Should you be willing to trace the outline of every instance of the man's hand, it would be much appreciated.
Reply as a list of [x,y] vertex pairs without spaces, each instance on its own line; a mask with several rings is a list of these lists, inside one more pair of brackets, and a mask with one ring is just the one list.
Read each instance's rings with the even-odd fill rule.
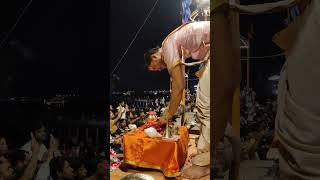
[[54,137],[51,133],[50,136],[50,142],[49,149],[53,152],[57,150],[58,150],[59,144],[58,140],[55,138]]
[[158,122],[160,126],[165,126],[168,122],[169,124],[169,126],[172,122],[170,118],[168,121],[163,117],[160,117],[158,121]]

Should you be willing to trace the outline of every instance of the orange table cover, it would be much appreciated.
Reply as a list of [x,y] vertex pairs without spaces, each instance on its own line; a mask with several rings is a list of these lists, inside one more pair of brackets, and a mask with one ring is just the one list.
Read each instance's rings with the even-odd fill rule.
[[180,168],[184,163],[186,159],[187,155],[187,149],[189,141],[189,135],[188,130],[185,126],[180,127],[178,132],[180,137],[179,141],[166,141],[161,138],[150,138],[144,133],[145,125],[139,128],[135,131],[130,132],[126,133],[123,137],[124,147],[124,161],[125,163],[144,168],[149,168],[154,169],[161,170],[166,177],[175,177],[180,176]]

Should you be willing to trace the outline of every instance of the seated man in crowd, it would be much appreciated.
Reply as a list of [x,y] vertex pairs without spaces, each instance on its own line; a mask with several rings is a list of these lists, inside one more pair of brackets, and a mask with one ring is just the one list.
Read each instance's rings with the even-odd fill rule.
[[53,180],[69,180],[74,178],[74,175],[75,177],[74,171],[67,160],[65,158],[61,157],[57,157],[57,158],[52,159],[50,163],[50,175],[52,179]]
[[106,180],[107,178],[107,160],[100,157],[101,158],[99,158],[93,163],[94,165],[95,170],[94,174],[87,179],[88,180]]
[[80,158],[72,158],[71,160],[70,158],[70,163],[72,168],[73,168],[75,175],[75,179],[80,180],[85,180],[85,179],[87,176],[87,170],[83,161],[82,162]]
[[[26,160],[26,157],[23,151],[21,151],[22,155],[21,159],[16,162],[13,162],[16,160],[11,155],[11,159],[4,158],[0,158],[0,179],[4,180],[8,179],[27,180],[33,179],[38,165],[38,160],[41,146],[32,134],[31,135],[31,139],[30,143],[31,155],[30,159]],[[16,163],[15,164],[15,169],[12,168],[12,162]]]
[[145,117],[145,113],[143,111],[141,112],[140,113],[138,117],[136,114],[137,113],[130,112],[129,117],[128,115],[129,119],[130,124],[134,124],[138,127],[139,127],[145,124],[145,119],[144,121]]
[[8,152],[8,148],[6,138],[5,137],[0,135],[0,156],[7,153]]
[[117,135],[122,135],[127,132],[129,131],[129,129],[127,125],[128,123],[126,119],[125,119],[121,120],[121,121],[119,125],[118,130],[114,133]]
[[124,108],[120,108],[118,111],[118,113],[117,118],[112,110],[111,112],[110,110],[110,131],[112,135],[115,134],[119,127],[119,120],[120,120],[122,115],[124,112]]
[[2,155],[0,158],[0,180],[8,180],[13,178],[14,176],[13,169],[10,162],[4,157]]
[[[38,160],[41,161],[43,160],[43,156],[47,151],[46,145],[45,147],[44,143],[46,141],[48,134],[47,135],[47,130],[44,124],[40,121],[33,125],[35,126],[32,128],[32,132],[33,136],[37,142],[40,146],[40,150]],[[31,140],[25,144],[25,145],[21,147],[21,150],[28,152],[29,158],[32,156],[31,144]]]
[[22,176],[25,169],[29,162],[27,158],[28,153],[26,151],[20,150],[16,150],[18,151],[13,152],[10,157],[12,165],[14,169],[14,174],[18,177]]

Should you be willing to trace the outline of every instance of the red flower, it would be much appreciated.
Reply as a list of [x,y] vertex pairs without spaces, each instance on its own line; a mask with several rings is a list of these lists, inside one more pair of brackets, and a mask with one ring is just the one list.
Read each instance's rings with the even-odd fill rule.
[[146,125],[145,128],[146,129],[152,127],[157,130],[157,132],[161,133],[163,130],[164,129],[160,127],[159,124],[155,123],[150,123]]

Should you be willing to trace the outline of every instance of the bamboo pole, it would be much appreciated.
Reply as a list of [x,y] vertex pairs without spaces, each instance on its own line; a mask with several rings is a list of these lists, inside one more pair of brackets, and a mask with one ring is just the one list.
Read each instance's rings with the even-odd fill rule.
[[[210,2],[212,6],[211,19],[211,47],[213,48],[211,56],[213,60],[212,67],[212,78],[210,78],[211,88],[211,113],[210,115],[213,123],[210,124],[213,148],[217,146],[219,142],[223,139],[226,126],[228,121],[231,122],[233,128],[239,135],[240,129],[240,99],[239,95],[240,89],[240,42],[239,19],[239,14],[228,7],[224,0],[214,0]],[[233,161],[229,179],[235,180],[239,178],[240,154],[235,154],[236,156]],[[234,152],[239,152],[239,150],[235,148]]]
[[248,36],[248,40],[247,55],[247,76],[246,74],[247,82],[247,89],[251,88],[250,87],[250,35]]

